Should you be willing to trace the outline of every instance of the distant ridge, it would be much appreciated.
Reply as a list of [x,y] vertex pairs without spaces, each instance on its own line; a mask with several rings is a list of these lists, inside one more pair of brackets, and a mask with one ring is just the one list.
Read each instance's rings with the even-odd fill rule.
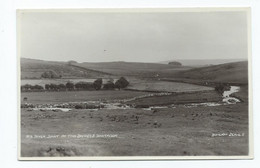
[[248,82],[248,62],[246,61],[242,61],[238,62],[228,63],[223,64],[210,66],[206,67],[195,68],[183,71],[178,72],[175,76],[177,76],[183,78],[193,79],[207,81],[219,82],[228,83],[236,83],[247,84]]
[[205,66],[216,65],[228,63],[234,62],[247,61],[246,59],[177,59],[175,60],[163,61],[159,63],[165,64],[169,64],[167,63],[175,61],[182,63],[182,65],[187,66],[191,66],[198,67]]
[[113,74],[102,72],[97,70],[93,70],[88,68],[79,67],[73,63],[74,64],[70,64],[67,62],[47,61],[32,59],[26,58],[22,58],[20,59],[21,67],[21,78],[24,79],[39,79],[44,72],[51,71],[55,72],[63,78],[90,78],[105,77],[110,76]]

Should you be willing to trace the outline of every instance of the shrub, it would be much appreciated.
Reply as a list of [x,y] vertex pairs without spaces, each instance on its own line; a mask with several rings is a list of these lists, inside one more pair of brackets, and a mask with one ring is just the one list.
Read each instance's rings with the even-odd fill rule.
[[73,90],[74,88],[74,84],[71,82],[67,82],[66,84],[66,88],[70,90]]
[[38,90],[43,90],[44,88],[43,87],[39,85],[36,85],[32,87],[33,89]]
[[54,84],[50,84],[49,88],[50,86],[50,90],[58,90],[59,89],[58,85]]
[[215,86],[215,91],[218,91],[216,92],[222,93],[229,88],[229,87],[223,84],[219,84]]
[[21,91],[25,91],[34,90],[41,90],[45,89],[41,86],[39,85],[35,85],[25,84],[27,85],[22,85],[21,87]]
[[175,61],[167,63],[170,65],[178,66],[182,66],[183,65],[179,62]]
[[122,77],[115,82],[115,87],[119,89],[127,87],[129,84],[129,82],[123,77]]
[[77,89],[90,90],[94,89],[94,87],[92,83],[84,82],[79,82],[75,84],[75,88]]
[[58,88],[62,90],[66,89],[66,86],[64,84],[60,84],[59,83]]
[[48,71],[44,72],[41,76],[43,78],[61,78],[61,75],[59,75],[54,71]]
[[103,80],[102,82],[102,78],[100,78],[98,79],[93,82],[93,86],[96,90],[100,90],[102,86]]
[[49,84],[45,84],[45,90],[49,90],[50,89],[50,85]]

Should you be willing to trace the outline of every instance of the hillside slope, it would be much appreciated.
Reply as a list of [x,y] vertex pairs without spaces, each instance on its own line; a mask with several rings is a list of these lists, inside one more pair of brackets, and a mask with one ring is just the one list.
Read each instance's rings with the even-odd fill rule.
[[175,72],[181,70],[185,70],[190,69],[190,67],[178,66],[164,64],[156,63],[148,63],[130,62],[103,62],[99,63],[86,63],[74,64],[81,67],[86,67],[91,69],[109,73],[117,75],[121,75],[123,76],[125,75],[130,76],[149,77],[153,77],[157,75],[157,74],[161,74],[166,72],[168,73]]
[[176,59],[174,60],[163,61],[160,63],[168,64],[169,62],[176,61],[182,63],[182,65],[186,66],[199,67],[203,67],[211,65],[218,65],[228,63],[237,62],[246,61],[246,59]]
[[90,78],[95,77],[93,78],[110,76],[112,74],[101,72],[99,71],[86,68],[79,67],[72,65],[70,65],[66,62],[61,62],[47,61],[24,58],[20,58],[21,70],[21,77],[22,79],[26,79],[41,78],[41,75],[45,72],[51,71],[54,72],[63,78]]
[[217,82],[230,83],[239,83],[244,84],[248,83],[248,63],[247,61],[244,61],[240,62],[236,62],[223,64],[205,67],[199,68],[195,68],[188,70],[182,71],[176,74],[175,73],[175,77],[193,79],[200,80]]

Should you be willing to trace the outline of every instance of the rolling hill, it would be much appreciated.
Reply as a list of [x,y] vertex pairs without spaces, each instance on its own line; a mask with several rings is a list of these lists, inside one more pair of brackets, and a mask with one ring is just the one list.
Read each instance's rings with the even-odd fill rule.
[[86,67],[91,69],[109,73],[116,75],[127,76],[147,77],[153,77],[159,74],[167,72],[168,73],[176,72],[177,71],[190,69],[190,67],[181,66],[177,66],[165,64],[157,63],[150,63],[130,62],[110,62],[92,63],[88,63],[84,62],[86,63],[82,63],[72,64],[82,67]]
[[41,75],[45,72],[49,72],[49,71],[53,72],[59,76],[63,78],[91,78],[104,77],[111,76],[111,74],[99,71],[77,66],[75,65],[69,64],[66,62],[61,62],[47,61],[24,58],[20,58],[21,70],[21,79],[34,79],[41,78]]
[[207,67],[195,68],[189,70],[181,71],[175,74],[174,77],[175,77],[200,80],[207,81],[215,82],[232,83],[239,83],[244,84],[248,83],[248,62],[246,61],[243,61],[239,62],[227,63],[223,64],[210,66]]
[[59,62],[38,60],[25,58],[21,58],[21,79],[27,79],[40,78],[43,73],[47,71],[52,71],[59,75],[63,78],[99,78],[97,77],[108,78],[118,76],[131,76],[144,78],[154,78],[154,77],[170,79],[181,79],[201,81],[217,82],[230,83],[239,83],[244,84],[248,83],[248,62],[246,61],[227,63],[216,65],[212,65],[204,67],[194,68],[186,66],[180,66],[180,67],[172,65],[156,63],[147,63],[125,62],[105,62],[95,63]]
[[201,67],[213,65],[216,65],[228,63],[237,62],[246,61],[246,59],[174,59],[176,60],[173,60],[163,61],[159,63],[168,64],[169,62],[176,61],[182,63],[182,65],[186,66],[197,67]]

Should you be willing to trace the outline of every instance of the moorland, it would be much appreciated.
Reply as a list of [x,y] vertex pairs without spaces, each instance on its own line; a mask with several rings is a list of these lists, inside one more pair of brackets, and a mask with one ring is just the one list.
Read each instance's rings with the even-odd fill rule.
[[[76,61],[62,62],[47,61],[21,58],[21,87],[28,85],[38,87],[21,90],[20,98],[21,157],[84,156],[207,156],[247,155],[249,150],[248,123],[248,62],[244,61],[223,63],[215,65],[194,66],[190,65],[177,65],[161,63],[111,62],[91,63],[77,63]],[[117,81],[122,78],[127,79],[127,85],[118,85]],[[94,82],[99,79],[103,79],[99,88],[94,87]],[[89,87],[76,87],[76,83],[84,84]],[[51,90],[45,85],[60,86]],[[67,83],[72,83],[74,88],[67,88]],[[229,94],[225,97],[222,96],[227,90]]]

